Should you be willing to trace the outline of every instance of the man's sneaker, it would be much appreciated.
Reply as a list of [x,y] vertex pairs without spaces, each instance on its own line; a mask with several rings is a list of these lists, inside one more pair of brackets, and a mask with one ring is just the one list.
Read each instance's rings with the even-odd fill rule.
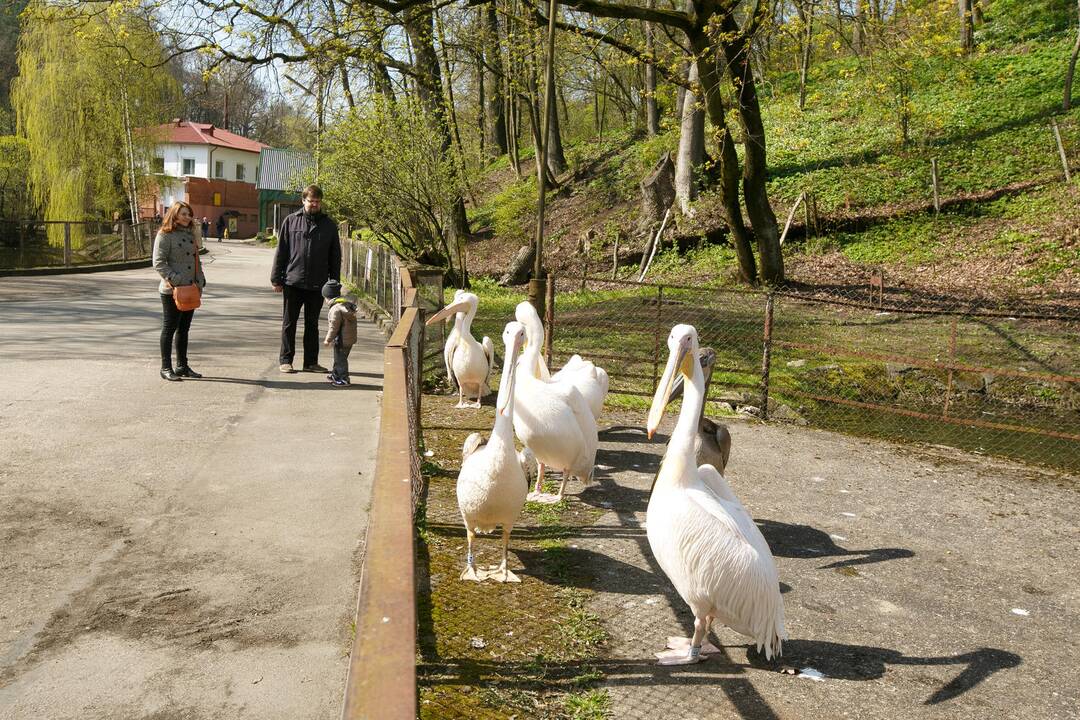
[[328,369],[318,364],[313,364],[309,365],[305,365],[303,369],[306,372],[312,372],[327,373]]
[[344,379],[338,378],[333,378],[332,384],[336,386],[347,386],[348,384]]
[[279,365],[279,371],[283,373],[294,373],[296,372],[291,363],[283,363]]

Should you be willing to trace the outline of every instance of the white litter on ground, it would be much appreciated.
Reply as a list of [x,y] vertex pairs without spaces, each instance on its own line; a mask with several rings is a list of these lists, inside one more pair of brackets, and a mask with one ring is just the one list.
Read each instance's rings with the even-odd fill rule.
[[856,513],[844,512],[839,513],[843,516],[853,518],[857,517]]
[[846,537],[834,534],[830,534],[830,538],[835,541],[846,541],[847,539]]
[[1013,614],[1026,617],[1030,615],[1030,613],[1028,610],[1021,608],[1012,608],[1011,611]]
[[818,476],[814,476],[810,479],[814,482],[824,482],[824,478],[822,478]]
[[434,456],[434,452],[432,450],[428,450],[423,453],[424,457],[432,457]]
[[798,677],[806,678],[815,681],[824,681],[825,677],[823,673],[811,667],[807,667],[800,670]]

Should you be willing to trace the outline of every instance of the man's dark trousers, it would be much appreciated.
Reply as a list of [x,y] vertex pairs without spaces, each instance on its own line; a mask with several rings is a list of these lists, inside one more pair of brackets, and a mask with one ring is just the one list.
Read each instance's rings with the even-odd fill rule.
[[281,348],[279,364],[293,363],[295,351],[295,337],[297,325],[302,306],[304,313],[304,333],[303,337],[304,359],[303,366],[307,367],[318,363],[319,346],[321,341],[318,324],[324,299],[320,289],[309,290],[285,284],[283,288],[283,318]]

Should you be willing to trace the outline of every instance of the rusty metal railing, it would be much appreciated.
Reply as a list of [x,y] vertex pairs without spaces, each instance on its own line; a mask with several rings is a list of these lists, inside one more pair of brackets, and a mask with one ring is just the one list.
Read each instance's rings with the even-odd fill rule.
[[416,624],[414,512],[424,492],[418,451],[421,371],[424,324],[421,293],[414,287],[412,274],[403,268],[400,277],[404,308],[384,351],[384,376],[380,431],[365,552],[355,622],[356,633],[350,661],[342,714],[343,720],[410,720],[416,716],[416,677],[415,670]]

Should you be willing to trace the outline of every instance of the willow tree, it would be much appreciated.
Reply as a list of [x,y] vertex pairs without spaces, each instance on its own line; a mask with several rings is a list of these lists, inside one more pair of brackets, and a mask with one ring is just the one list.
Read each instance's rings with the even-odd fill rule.
[[132,12],[64,12],[43,1],[34,1],[26,8],[18,52],[19,75],[13,83],[12,100],[17,116],[18,133],[26,138],[29,155],[28,179],[32,200],[44,213],[45,220],[81,220],[108,213],[126,200],[134,218],[137,214],[137,189],[143,180],[154,138],[138,129],[156,125],[171,115],[177,95],[174,82],[161,65],[161,46],[144,19]]

